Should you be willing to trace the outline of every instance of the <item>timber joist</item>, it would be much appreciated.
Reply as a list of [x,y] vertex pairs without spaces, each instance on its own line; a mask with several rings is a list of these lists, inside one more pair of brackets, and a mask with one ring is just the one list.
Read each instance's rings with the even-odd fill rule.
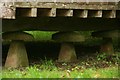
[[[32,2],[14,2],[14,5],[12,5],[12,9],[10,6],[7,10],[7,7],[3,7],[2,10],[2,15],[0,16],[1,18],[5,18],[14,19],[18,17],[70,17],[87,18],[120,18],[120,7],[119,9],[118,4],[113,2],[114,3],[102,3],[98,2],[94,3],[90,2],[92,3],[82,3],[84,2],[80,3],[54,3],[50,2],[52,3],[39,2],[34,3]],[[5,10],[3,9],[6,8]],[[7,12],[9,13],[6,13]]]

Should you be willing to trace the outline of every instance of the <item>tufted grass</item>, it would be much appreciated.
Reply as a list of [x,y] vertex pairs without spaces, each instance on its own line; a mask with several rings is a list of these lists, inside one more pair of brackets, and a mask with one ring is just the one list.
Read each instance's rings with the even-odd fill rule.
[[[31,66],[24,68],[14,69],[8,68],[10,69],[3,69],[1,74],[1,71],[0,74],[0,78],[2,75],[2,78],[117,78],[119,77],[118,72],[118,67],[114,65],[104,68],[97,68],[93,67],[87,68],[82,67],[82,68],[78,70],[78,69],[80,66],[73,67],[72,69],[68,69],[62,70],[58,67],[56,67],[52,60],[45,60],[41,62],[43,63],[41,64],[39,64]],[[52,34],[56,33],[55,32],[51,32],[37,31],[26,31],[29,33],[33,35],[36,41],[41,40],[51,40]],[[90,43],[92,42],[96,43],[93,41],[91,41],[89,42],[88,43],[92,44]],[[89,33],[86,33],[86,35],[89,35]]]
[[56,69],[58,68],[55,68],[51,70],[49,70],[45,69],[41,70],[35,66],[30,66],[32,67],[27,67],[24,71],[16,70],[18,69],[10,70],[3,70],[2,74],[2,78],[116,78],[120,77],[118,75],[118,71],[117,67],[112,67],[101,69],[97,69],[91,68],[87,69],[83,69],[80,71],[74,70],[72,71],[68,70],[60,71]]
[[[66,69],[62,70],[58,67],[56,67],[52,60],[45,60],[41,62],[43,63],[41,64],[39,64],[24,68],[20,69],[22,68],[16,69],[3,69],[2,74],[2,78],[116,78],[120,77],[118,75],[118,67],[116,66],[111,66],[104,68],[96,68],[92,67],[90,68],[86,68],[82,67],[81,69],[78,69],[80,66],[73,67],[72,69]],[[64,64],[63,66],[65,66]]]
[[46,40],[51,40],[52,36],[53,33],[54,35],[55,31],[50,31],[52,32],[48,31],[24,31],[34,36],[35,39],[33,40],[38,41],[39,41],[43,40],[41,41]]

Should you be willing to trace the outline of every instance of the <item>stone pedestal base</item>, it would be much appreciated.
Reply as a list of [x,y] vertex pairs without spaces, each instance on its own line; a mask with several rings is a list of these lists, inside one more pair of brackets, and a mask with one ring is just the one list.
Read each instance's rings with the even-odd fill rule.
[[102,45],[101,46],[100,51],[101,53],[105,53],[109,55],[114,53],[113,43],[112,42],[112,38],[103,38],[104,41]]
[[52,35],[52,39],[58,42],[61,42],[62,45],[61,46],[60,52],[59,53],[58,62],[76,62],[77,60],[75,49],[73,43],[74,41],[74,43],[77,42],[81,42],[85,41],[85,37],[78,32],[76,31],[67,31],[65,32],[59,32]]
[[28,60],[27,54],[23,41],[12,41],[10,46],[6,60],[5,65],[5,67],[10,67],[14,68],[24,66],[28,66],[29,65]]
[[62,43],[59,55],[58,60],[58,62],[72,62],[77,61],[77,59],[75,49],[73,44],[71,43]]

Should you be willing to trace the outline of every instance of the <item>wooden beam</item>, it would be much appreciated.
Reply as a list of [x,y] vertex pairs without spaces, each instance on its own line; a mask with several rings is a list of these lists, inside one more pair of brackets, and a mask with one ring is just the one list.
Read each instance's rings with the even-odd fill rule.
[[29,8],[16,8],[16,17],[31,17],[33,9]]
[[32,8],[31,11],[31,17],[37,17],[37,8]]
[[120,10],[117,10],[116,13],[116,17],[119,18],[120,18]]
[[78,9],[74,9],[73,15],[74,17],[87,18],[88,14],[88,10]]
[[119,19],[114,18],[110,19],[106,18],[79,18],[63,17],[39,17],[41,18],[37,17],[29,17],[31,18],[25,17],[27,18],[23,17],[20,17],[14,20],[9,20],[3,19],[2,22],[2,26],[3,32],[10,31],[28,30],[42,30],[57,31],[73,31],[77,30],[75,31],[84,30],[105,30],[120,29],[119,24]]
[[103,16],[102,14],[103,18],[116,18],[116,11],[114,10],[103,10]]
[[38,8],[37,12],[38,11],[37,13],[38,17],[46,17],[44,16],[49,17],[47,16],[51,17],[54,17],[56,14],[55,15],[56,9],[48,8]]
[[56,16],[73,16],[73,10],[67,9],[57,9],[56,12]]
[[88,17],[98,17],[102,18],[102,10],[89,10],[88,13]]

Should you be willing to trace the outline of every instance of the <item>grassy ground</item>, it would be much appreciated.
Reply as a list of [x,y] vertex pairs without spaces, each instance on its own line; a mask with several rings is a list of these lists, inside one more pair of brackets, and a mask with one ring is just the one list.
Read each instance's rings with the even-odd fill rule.
[[7,69],[3,68],[2,75],[3,78],[119,78],[118,67],[118,62],[119,64],[118,59],[119,61],[118,56],[118,55],[114,54],[116,55],[107,56],[103,54],[98,55],[96,54],[93,55],[88,57],[86,57],[79,59],[78,57],[78,62],[72,63],[60,63],[56,61],[54,61],[51,59],[49,59],[49,60],[45,58],[44,60],[42,59],[39,61],[35,63],[31,62],[29,67],[28,67],[22,68],[24,67],[13,69],[11,68]]
[[[10,69],[5,69],[3,68],[2,74],[2,78],[117,78],[119,77],[118,72],[118,70],[119,56],[116,54],[110,56],[106,56],[103,52],[102,54],[97,54],[89,56],[79,57],[78,58],[79,61],[75,63],[59,63],[50,59],[51,60],[43,59],[45,60],[41,60],[36,63],[30,63],[30,66],[25,68],[20,68],[14,69],[8,68]],[[51,40],[51,36],[56,32],[40,32],[37,31],[33,32],[27,32],[33,35],[36,41],[45,40]],[[88,41],[85,41],[87,42],[82,44],[86,45],[100,44],[100,38],[98,41],[97,39],[95,40],[90,37],[90,32],[86,33],[85,34],[88,38],[89,35],[89,39],[87,38]],[[85,33],[81,33],[83,34]]]
[[35,39],[33,40],[38,41],[40,41],[43,40],[41,41],[46,40],[51,40],[52,36],[52,34],[57,33],[54,31],[51,32],[47,31],[24,31],[26,32],[33,35]]
[[[118,67],[113,65],[112,65],[108,67],[102,68],[98,68],[92,67],[90,68],[86,68],[82,66],[77,66],[71,68],[71,69],[67,67],[65,67],[67,68],[63,70],[62,71],[60,67],[56,67],[51,61],[47,61],[46,63],[40,65],[36,65],[25,68],[13,69],[4,69],[2,75],[3,78],[116,78],[120,77],[118,75]],[[68,64],[66,63],[62,63],[62,66],[68,66]]]

